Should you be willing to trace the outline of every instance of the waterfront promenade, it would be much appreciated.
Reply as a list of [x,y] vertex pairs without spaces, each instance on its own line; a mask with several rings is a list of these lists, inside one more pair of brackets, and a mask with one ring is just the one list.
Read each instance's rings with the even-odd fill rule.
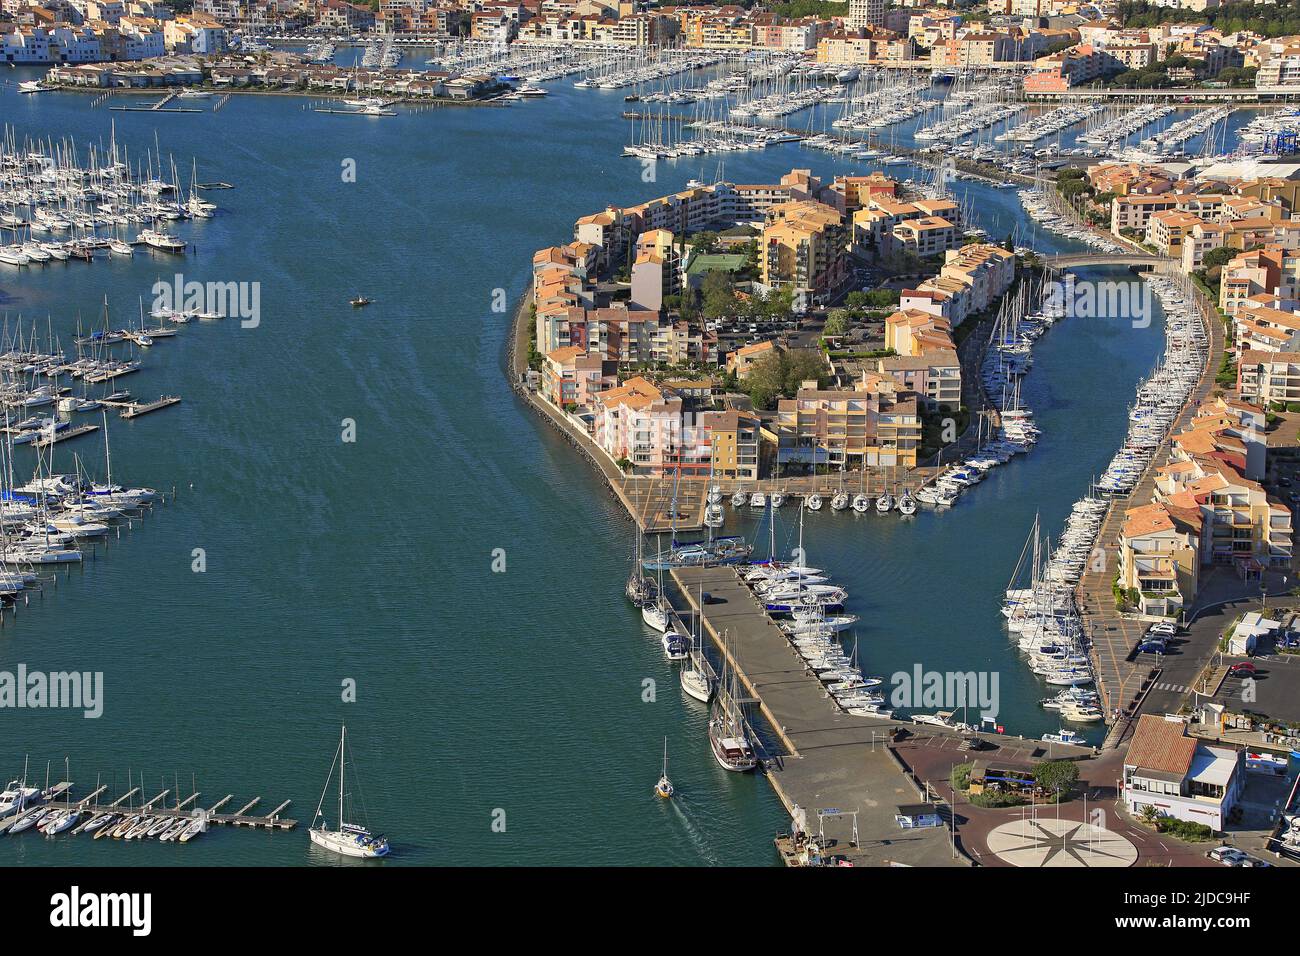
[[[691,614],[699,610],[699,591],[709,595],[701,616],[704,632],[714,641],[775,739],[767,739],[766,776],[789,812],[797,806],[807,811],[810,829],[816,830],[818,810],[857,811],[858,848],[847,847],[851,824],[844,816],[827,823],[827,835],[840,841],[830,851],[844,854],[858,865],[969,866],[958,829],[955,844],[947,828],[902,830],[894,819],[897,807],[924,800],[924,794],[889,747],[893,733],[901,730],[912,744],[930,737],[952,741],[962,735],[941,727],[914,725],[909,721],[857,717],[841,712],[732,567],[678,569],[671,573]],[[1092,751],[993,734],[982,735],[992,747],[978,755],[1079,757]],[[953,747],[953,763],[967,760]]]

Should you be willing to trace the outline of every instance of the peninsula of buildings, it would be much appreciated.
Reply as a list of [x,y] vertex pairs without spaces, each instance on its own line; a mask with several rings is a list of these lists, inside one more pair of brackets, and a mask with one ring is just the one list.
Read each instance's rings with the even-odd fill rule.
[[[964,323],[989,310],[1016,276],[1016,255],[963,233],[960,206],[951,199],[904,195],[901,185],[880,173],[823,181],[798,168],[774,183],[693,185],[684,191],[626,208],[610,207],[577,220],[571,242],[535,254],[531,309],[534,324],[530,384],[550,405],[589,435],[602,454],[630,475],[755,479],[830,470],[913,469],[926,456],[929,420],[959,415],[963,374],[956,343]],[[902,288],[849,292],[864,263],[904,256],[930,276]],[[808,315],[816,306],[843,300],[821,320]]]

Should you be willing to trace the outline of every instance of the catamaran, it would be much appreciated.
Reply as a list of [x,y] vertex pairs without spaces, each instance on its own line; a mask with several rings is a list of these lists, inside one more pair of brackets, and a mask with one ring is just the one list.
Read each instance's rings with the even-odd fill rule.
[[[390,847],[385,837],[372,835],[366,827],[346,821],[344,812],[346,749],[346,726],[341,729],[340,744],[318,806],[310,833],[311,842],[333,852],[350,857],[369,858],[383,857],[389,853]],[[328,829],[322,810],[335,764],[339,767],[338,813],[338,829]]]

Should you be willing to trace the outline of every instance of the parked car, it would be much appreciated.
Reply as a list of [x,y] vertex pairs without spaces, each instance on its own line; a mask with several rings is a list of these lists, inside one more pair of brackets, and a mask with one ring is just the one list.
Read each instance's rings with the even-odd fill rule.
[[1141,642],[1138,648],[1139,653],[1150,653],[1159,655],[1163,655],[1167,653],[1167,646],[1164,641],[1151,640]]
[[1207,857],[1226,866],[1248,866],[1250,858],[1246,853],[1234,847],[1220,846],[1208,851]]
[[1178,630],[1177,625],[1172,622],[1166,621],[1161,621],[1151,625],[1147,632],[1149,637],[1158,636],[1168,638],[1175,636]]
[[1256,672],[1256,666],[1251,662],[1247,661],[1232,664],[1227,671],[1231,675],[1245,674],[1254,675]]

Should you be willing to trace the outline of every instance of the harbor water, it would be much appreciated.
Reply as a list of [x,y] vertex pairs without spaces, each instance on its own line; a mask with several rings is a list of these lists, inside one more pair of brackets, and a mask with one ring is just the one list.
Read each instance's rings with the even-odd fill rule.
[[[0,836],[0,865],[340,864],[309,846],[306,834],[344,721],[370,823],[394,844],[386,864],[776,864],[770,837],[787,822],[765,781],[720,771],[708,750],[705,709],[683,696],[659,646],[621,594],[633,546],[630,522],[587,464],[519,402],[503,379],[509,310],[526,283],[534,250],[568,240],[576,217],[680,189],[689,179],[764,182],[798,166],[822,176],[880,168],[791,145],[651,166],[619,157],[627,132],[622,94],[556,83],[547,98],[499,109],[449,108],[370,118],[315,114],[301,97],[236,95],[218,112],[158,115],[91,109],[88,95],[0,91],[1,114],[17,135],[107,145],[112,126],[135,162],[160,143],[187,185],[192,157],[201,182],[226,181],[237,188],[206,194],[222,208],[217,218],[175,226],[194,252],[0,270],[0,311],[70,345],[78,323],[96,322],[105,295],[116,327],[130,323],[158,279],[260,283],[260,323],[194,322],[154,346],[126,385],[138,398],[182,394],[183,404],[133,422],[110,419],[114,480],[176,495],[22,607],[0,629],[0,669],[104,672],[104,716],[90,721],[78,711],[0,710],[0,773],[59,779],[67,756],[80,794],[102,783],[202,791],[202,806],[234,792],[236,807],[260,794],[265,810],[288,798],[300,829],[284,834],[217,828],[189,845]],[[1053,532],[1123,439],[1133,389],[1161,352],[1161,322],[1139,329],[1116,320],[1069,318],[1041,339],[1023,395],[1045,433],[1035,450],[995,472],[948,513],[898,517],[810,514],[803,533],[810,560],[850,590],[865,672],[987,670],[1000,673],[1000,724],[1031,737],[1058,728],[998,618],[998,603],[1037,510]],[[980,225],[998,239],[1020,224],[1022,242],[1065,248],[1025,219],[1013,192],[962,180]],[[103,467],[103,443],[96,435],[55,448],[55,471]],[[665,735],[678,801],[653,798]],[[788,549],[797,513],[788,507],[777,532]],[[348,306],[359,293],[375,300],[366,310]],[[19,451],[20,478],[35,459]]]

